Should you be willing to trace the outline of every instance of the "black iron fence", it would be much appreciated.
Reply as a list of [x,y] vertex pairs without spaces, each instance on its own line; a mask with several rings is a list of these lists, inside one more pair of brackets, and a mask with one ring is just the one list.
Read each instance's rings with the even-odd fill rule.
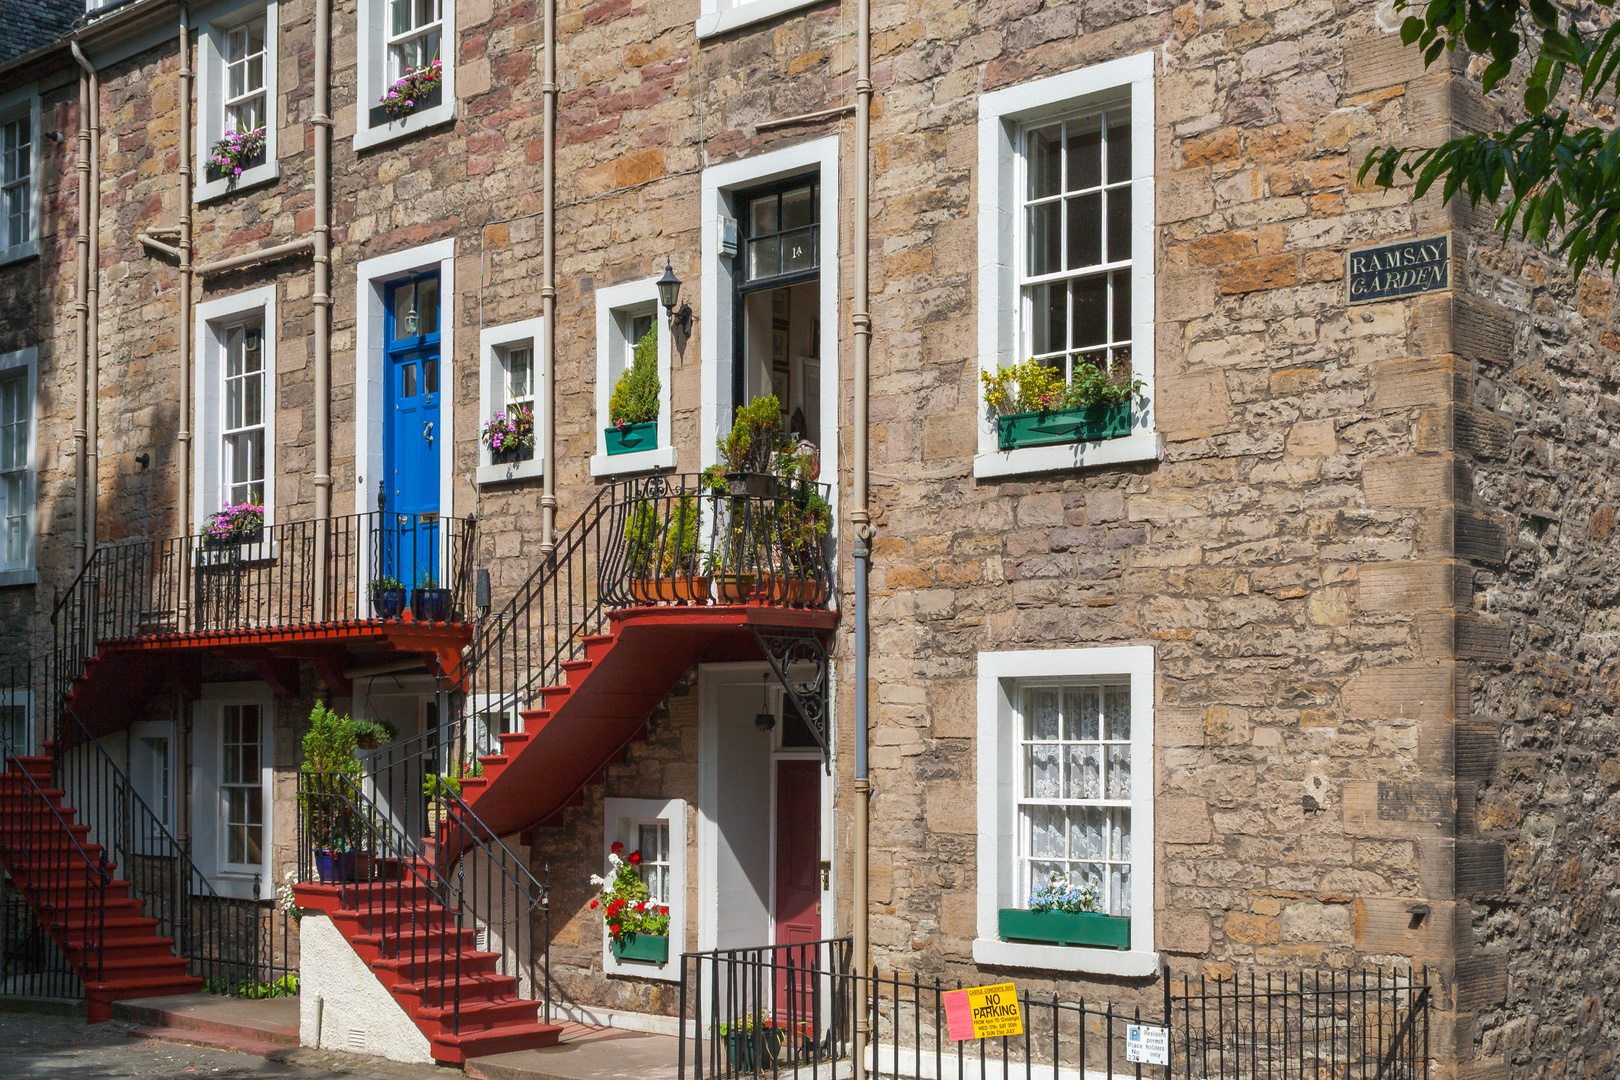
[[[850,971],[848,938],[797,945],[687,953],[682,958],[678,1076],[695,1080],[769,1076],[845,1076],[859,1053],[872,1080],[999,1080],[1152,1078],[1156,1080],[1419,1080],[1427,1075],[1430,992],[1427,971],[1307,973],[1222,980],[1176,978],[1165,968],[1161,995],[1129,1005],[1071,1000],[1014,989],[1020,1016],[1018,1034],[953,1039],[945,998],[962,987],[914,973]],[[858,1050],[855,1030],[861,1019],[866,1030]]]

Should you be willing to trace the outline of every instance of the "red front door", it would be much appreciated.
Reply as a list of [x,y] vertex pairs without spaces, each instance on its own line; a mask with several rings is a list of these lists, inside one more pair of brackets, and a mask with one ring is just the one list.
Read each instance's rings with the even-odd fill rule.
[[[777,765],[775,904],[775,945],[780,946],[802,945],[820,939],[820,764],[814,761],[781,761]],[[778,1016],[808,1016],[808,980],[791,977],[791,970],[815,966],[814,948],[778,948],[776,952]]]

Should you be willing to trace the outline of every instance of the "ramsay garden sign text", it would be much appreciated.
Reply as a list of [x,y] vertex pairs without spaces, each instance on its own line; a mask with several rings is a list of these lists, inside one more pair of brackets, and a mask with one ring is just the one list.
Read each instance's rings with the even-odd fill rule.
[[1347,258],[1348,301],[1352,304],[1400,297],[1420,293],[1448,289],[1450,285],[1450,265],[1449,236],[1442,236],[1404,241],[1348,251]]

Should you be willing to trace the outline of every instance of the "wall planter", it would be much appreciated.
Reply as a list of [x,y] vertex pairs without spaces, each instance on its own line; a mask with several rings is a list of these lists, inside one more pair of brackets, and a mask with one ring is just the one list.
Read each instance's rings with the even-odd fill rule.
[[611,939],[611,947],[614,958],[619,961],[636,961],[661,965],[668,961],[669,939],[667,935],[632,934],[622,942]]
[[657,448],[657,421],[651,421],[642,423],[630,424],[622,428],[611,426],[604,429],[606,440],[606,451],[609,456],[637,452]]
[[[205,166],[205,177],[207,181],[229,180],[234,181],[237,175],[231,167],[216,165],[211,162]],[[266,160],[266,153],[262,150],[241,160],[240,165],[243,172],[264,164]]]
[[998,923],[999,935],[1003,940],[1104,947],[1126,950],[1130,948],[1130,918],[1089,912],[1030,911],[1022,909],[1000,909]]
[[714,578],[720,602],[728,604],[739,604],[748,603],[756,597],[755,574],[724,574]]
[[450,620],[451,599],[450,590],[439,588],[419,588],[412,591],[412,611],[416,621],[425,622],[446,622]]
[[401,117],[396,117],[381,105],[375,105],[370,108],[369,117],[370,127],[381,127],[391,122],[407,123],[412,116],[438,106],[443,103],[443,85],[441,81],[427,94],[417,101],[411,112]]
[[1132,408],[1128,401],[1115,404],[1101,404],[1072,409],[1014,414],[998,418],[998,446],[1003,450],[1115,438],[1129,435]]
[[534,456],[534,448],[530,446],[491,451],[491,463],[498,465],[519,463],[532,460]]

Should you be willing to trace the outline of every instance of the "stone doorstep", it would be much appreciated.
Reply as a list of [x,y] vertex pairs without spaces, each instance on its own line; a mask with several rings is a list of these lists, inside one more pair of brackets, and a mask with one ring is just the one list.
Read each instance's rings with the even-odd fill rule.
[[[239,1050],[237,1045],[208,1041],[213,1037],[224,1037],[279,1049],[299,1046],[299,1003],[296,997],[249,1000],[201,994],[193,994],[127,1000],[113,1003],[113,1017],[140,1025],[139,1031],[190,1033],[187,1040]],[[176,1041],[167,1034],[146,1036]]]
[[676,1080],[678,1041],[676,1037],[566,1023],[560,1044],[553,1047],[469,1059],[464,1067],[469,1080]]
[[131,1037],[156,1040],[179,1045],[198,1046],[240,1053],[268,1059],[288,1052],[291,1048],[284,1044],[260,1041],[239,1035],[220,1032],[206,1032],[190,1028],[168,1027],[135,1027],[129,1033]]

